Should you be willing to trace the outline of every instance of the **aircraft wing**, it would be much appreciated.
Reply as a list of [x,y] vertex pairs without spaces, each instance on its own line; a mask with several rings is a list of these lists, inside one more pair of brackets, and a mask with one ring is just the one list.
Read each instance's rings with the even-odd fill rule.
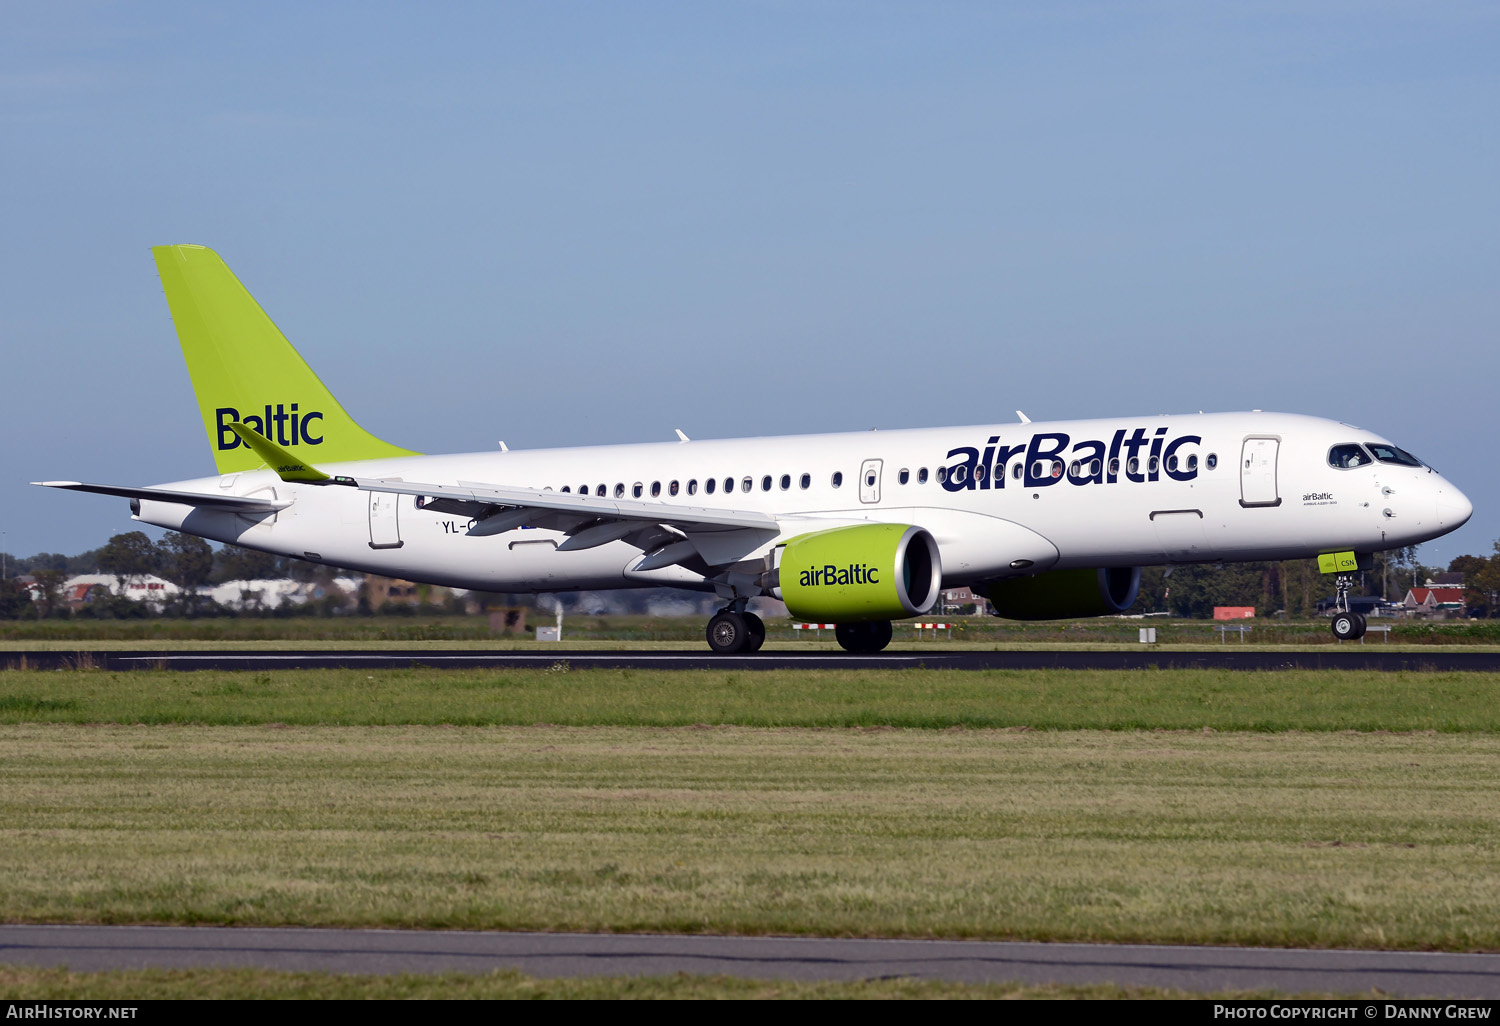
[[157,488],[143,488],[64,481],[31,482],[41,486],[96,493],[115,496],[221,509],[246,513],[273,512],[291,506],[290,501],[219,494],[188,492]]
[[424,499],[421,508],[471,517],[481,521],[500,513],[525,510],[570,514],[593,520],[669,525],[684,530],[727,530],[746,529],[779,530],[777,518],[765,513],[601,497],[462,482],[457,486],[428,484],[380,479],[334,478],[329,484],[353,485],[363,490],[415,495]]

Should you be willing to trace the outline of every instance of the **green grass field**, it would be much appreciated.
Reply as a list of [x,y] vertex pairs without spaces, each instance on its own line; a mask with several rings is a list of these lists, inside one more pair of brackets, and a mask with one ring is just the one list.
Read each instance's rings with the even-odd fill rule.
[[758,728],[522,727],[230,727],[20,724],[0,728],[0,917],[10,921],[350,925],[450,928],[761,933],[1457,949],[1500,948],[1500,738],[1493,734],[1250,733]]
[[[351,616],[347,617],[233,617],[190,619],[0,621],[0,651],[32,649],[255,647],[328,648],[361,647],[539,648],[531,635],[494,634],[484,616]],[[1326,619],[1303,621],[1261,620],[1247,622],[1254,629],[1242,639],[1235,634],[1223,642],[1210,621],[1100,618],[1040,623],[1006,621],[988,617],[954,617],[934,615],[922,619],[956,623],[955,630],[921,635],[907,622],[896,623],[894,645],[901,648],[982,648],[1073,647],[1139,648],[1139,627],[1156,627],[1161,647],[1197,648],[1224,643],[1298,648],[1335,645]],[[703,650],[705,617],[619,616],[570,616],[565,620],[563,647],[625,649],[642,648]],[[1500,621],[1422,621],[1392,620],[1390,638],[1370,636],[1368,644],[1421,647],[1444,645],[1500,647]],[[767,644],[775,648],[837,648],[830,632],[795,632],[786,620],[769,619]],[[531,622],[553,623],[546,615]]]
[[1473,673],[1163,670],[1122,671],[672,671],[573,669],[563,662],[548,670],[323,670],[256,672],[0,671],[0,723],[66,723],[380,725],[396,724],[634,726],[731,725],[765,727],[1039,728],[1044,729],[1212,729],[1222,731],[1425,730],[1486,733],[1500,730],[1500,675]]
[[[1140,987],[999,984],[979,985],[903,979],[864,980],[855,982],[804,982],[753,980],[719,976],[540,978],[513,972],[381,976],[239,970],[143,970],[85,974],[0,966],[0,1000],[182,1000],[447,999],[468,1000],[715,999],[860,1000],[883,999],[1218,999],[1239,1000],[1285,998],[1289,995],[1270,991],[1191,994],[1179,991]],[[1306,993],[1305,998],[1328,998],[1336,995]]]
[[[364,926],[1037,939],[1463,950],[1500,950],[1500,674],[1187,671],[655,672],[558,668],[534,671],[0,672],[0,921]],[[544,982],[504,973],[434,986],[423,980],[231,973],[82,976],[5,969],[0,989],[18,995],[240,993],[259,977],[269,993],[561,996],[1130,996],[1115,990],[949,988],[914,984],[798,986],[698,980]]]

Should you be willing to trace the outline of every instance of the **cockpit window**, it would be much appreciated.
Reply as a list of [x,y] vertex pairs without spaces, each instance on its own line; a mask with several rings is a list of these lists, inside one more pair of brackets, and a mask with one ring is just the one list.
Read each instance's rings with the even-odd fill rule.
[[1379,462],[1414,467],[1420,467],[1424,465],[1418,459],[1398,447],[1384,443],[1370,443],[1369,448]]
[[1365,449],[1360,445],[1351,443],[1337,445],[1331,448],[1328,459],[1330,466],[1340,469],[1348,469],[1371,464],[1373,460]]

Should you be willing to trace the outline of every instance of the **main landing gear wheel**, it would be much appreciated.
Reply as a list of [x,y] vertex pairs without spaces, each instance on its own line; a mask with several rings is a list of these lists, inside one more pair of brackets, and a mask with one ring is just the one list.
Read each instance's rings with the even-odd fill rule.
[[725,610],[718,613],[709,622],[706,632],[708,642],[714,653],[730,655],[753,650],[750,646],[753,635],[747,620],[747,615]]
[[847,651],[858,654],[869,654],[881,651],[889,644],[893,636],[893,629],[890,621],[868,621],[856,623],[841,623],[836,625],[835,634],[838,644]]
[[1332,621],[1332,632],[1339,641],[1357,640],[1366,633],[1366,619],[1362,614],[1351,612],[1336,612]]
[[741,614],[746,626],[748,636],[743,652],[752,653],[758,651],[765,641],[766,629],[763,620],[755,614],[748,612]]

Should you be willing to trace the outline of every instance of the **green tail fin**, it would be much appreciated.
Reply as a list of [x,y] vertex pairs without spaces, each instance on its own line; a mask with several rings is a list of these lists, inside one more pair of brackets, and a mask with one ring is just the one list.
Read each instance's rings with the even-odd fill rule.
[[265,462],[230,425],[242,422],[306,462],[328,463],[416,454],[385,442],[364,431],[346,412],[215,252],[199,245],[156,246],[152,249],[219,473],[256,469]]

